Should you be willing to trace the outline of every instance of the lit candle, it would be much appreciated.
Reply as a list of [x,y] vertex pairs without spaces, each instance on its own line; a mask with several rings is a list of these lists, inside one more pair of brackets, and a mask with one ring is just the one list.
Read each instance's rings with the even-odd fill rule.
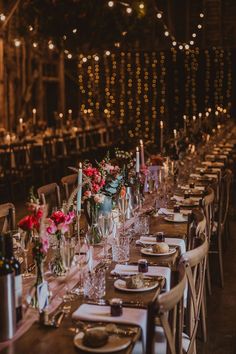
[[72,109],[69,109],[68,112],[68,119],[71,120],[72,118]]
[[139,173],[140,172],[140,168],[139,153],[139,147],[136,147],[136,173]]
[[19,118],[19,131],[22,132],[23,130],[23,118]]
[[162,119],[160,122],[160,151],[162,154],[163,150],[163,129],[164,125]]
[[78,176],[78,184],[77,201],[77,213],[80,213],[81,211],[81,206],[82,190],[82,164],[80,161],[79,165]]
[[202,113],[200,113],[198,114],[199,118],[199,127],[201,127],[202,123]]
[[33,116],[33,125],[37,124],[36,123],[36,116],[37,112],[36,108],[33,108],[32,112]]
[[187,132],[187,116],[185,115],[183,116],[184,124],[184,133],[186,136]]
[[144,167],[145,165],[144,150],[143,140],[140,140],[140,146],[141,160],[141,167]]

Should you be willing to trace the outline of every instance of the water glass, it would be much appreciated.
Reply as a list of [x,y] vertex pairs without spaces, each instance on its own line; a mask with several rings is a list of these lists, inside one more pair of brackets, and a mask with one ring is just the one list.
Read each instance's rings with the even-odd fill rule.
[[92,300],[98,300],[104,297],[106,293],[105,271],[105,270],[98,270],[100,271],[86,272],[86,273],[84,277],[84,296]]
[[134,226],[134,230],[136,234],[143,235],[148,235],[149,233],[150,217],[146,215],[141,215],[137,220],[137,221]]
[[130,244],[129,246],[130,241],[130,237],[127,235],[121,235],[115,239],[114,240],[112,244],[112,257],[113,261],[118,262],[116,263],[121,263],[129,261],[130,251]]

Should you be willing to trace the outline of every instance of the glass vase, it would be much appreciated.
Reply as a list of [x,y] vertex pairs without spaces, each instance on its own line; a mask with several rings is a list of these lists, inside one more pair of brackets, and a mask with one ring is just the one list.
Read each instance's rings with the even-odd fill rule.
[[38,308],[39,303],[38,302],[38,287],[42,282],[43,284],[44,278],[44,264],[43,260],[35,260],[36,278],[35,284],[34,285],[34,289],[33,296],[30,303],[31,307],[36,308]]
[[53,243],[52,246],[52,250],[53,254],[52,255],[52,259],[49,266],[51,272],[56,276],[61,276],[65,275],[66,271],[63,265],[62,259],[60,251],[60,239],[58,239],[56,238]]

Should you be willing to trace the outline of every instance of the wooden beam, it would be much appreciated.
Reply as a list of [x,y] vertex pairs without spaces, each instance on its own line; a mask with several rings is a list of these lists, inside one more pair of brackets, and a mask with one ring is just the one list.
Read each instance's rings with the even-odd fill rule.
[[4,42],[2,37],[0,37],[0,126],[7,128],[6,127],[6,120],[5,101],[5,88],[4,81],[5,77],[4,72]]
[[5,29],[9,22],[12,17],[20,4],[21,0],[16,0],[7,16],[6,17],[6,18],[3,23],[0,29],[3,30]]

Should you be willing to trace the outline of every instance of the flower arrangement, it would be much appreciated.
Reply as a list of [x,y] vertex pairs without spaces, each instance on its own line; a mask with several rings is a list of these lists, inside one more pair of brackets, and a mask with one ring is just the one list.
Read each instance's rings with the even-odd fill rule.
[[65,271],[62,260],[60,252],[60,244],[62,236],[66,233],[70,231],[70,227],[71,227],[75,219],[75,211],[69,211],[67,212],[63,210],[57,210],[52,213],[50,217],[45,220],[45,225],[46,231],[50,238],[51,248],[52,246],[53,255],[50,264],[50,270],[54,275],[59,276],[65,273]]
[[46,230],[49,235],[56,235],[57,239],[59,240],[64,233],[69,232],[70,225],[74,222],[75,217],[75,213],[74,211],[70,211],[67,213],[61,210],[60,210],[53,212],[50,218],[46,219],[46,226],[47,224]]

